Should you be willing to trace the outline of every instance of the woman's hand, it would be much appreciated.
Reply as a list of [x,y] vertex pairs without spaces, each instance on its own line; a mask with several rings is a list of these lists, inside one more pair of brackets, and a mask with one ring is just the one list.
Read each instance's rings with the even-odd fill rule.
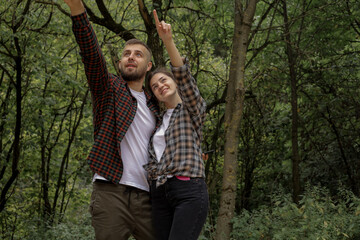
[[155,23],[158,34],[161,39],[165,44],[171,42],[172,40],[172,36],[171,25],[166,23],[163,21],[160,22],[157,14],[156,10],[153,10],[154,20],[155,18]]
[[167,51],[169,55],[172,66],[177,67],[183,66],[183,61],[176,47],[172,37],[171,25],[166,23],[163,21],[160,22],[157,14],[156,10],[153,10],[153,13],[155,21],[157,31],[159,36],[163,42]]
[[81,0],[64,0],[65,3],[69,6],[71,13],[72,16],[79,15],[85,12],[85,8]]

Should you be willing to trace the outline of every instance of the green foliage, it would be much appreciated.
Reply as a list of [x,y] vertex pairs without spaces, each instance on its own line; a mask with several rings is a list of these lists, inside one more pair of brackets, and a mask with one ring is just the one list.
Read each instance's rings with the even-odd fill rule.
[[[247,57],[248,61],[245,71],[246,99],[240,135],[238,184],[233,239],[359,239],[359,199],[344,191],[338,191],[340,185],[359,195],[360,115],[360,81],[359,32],[355,21],[359,22],[359,11],[356,0],[340,1],[315,0],[310,2],[287,1],[292,44],[295,50],[299,122],[299,149],[301,157],[301,182],[325,187],[308,188],[299,206],[293,204],[291,198],[291,119],[289,74],[283,32],[282,4],[278,3],[264,16],[272,1],[258,1]],[[0,3],[0,166],[4,173],[0,181],[0,191],[11,174],[11,146],[14,139],[16,99],[14,82],[17,74],[14,59],[17,53],[14,43],[18,38],[22,60],[22,114],[20,175],[7,196],[8,202],[0,217],[1,239],[56,239],[94,239],[87,208],[91,190],[90,183],[91,174],[86,164],[86,157],[93,141],[92,114],[90,95],[86,96],[86,79],[71,28],[71,20],[54,5],[31,1],[29,13],[23,15],[26,1],[13,0]],[[227,85],[230,58],[232,54],[233,16],[234,1],[177,0],[160,2],[164,18],[171,23],[181,54],[188,56],[202,94],[209,106],[204,128],[203,149],[216,151],[210,156],[207,177],[211,202],[209,216],[200,239],[213,239],[221,192],[222,170],[224,159],[224,128],[222,121],[226,102],[222,97]],[[111,16],[137,37],[146,41],[147,30],[139,13],[137,1],[123,1],[109,0],[104,2]],[[121,49],[124,41],[104,26],[93,24],[110,70],[114,73],[106,43],[110,43],[117,49]],[[68,154],[66,152],[76,121],[80,119],[80,109],[85,102],[81,120]],[[45,214],[44,180],[47,185],[51,216]],[[97,16],[101,14],[94,1],[86,1]],[[148,11],[161,1],[146,0]],[[25,20],[14,33],[14,25],[22,16]],[[63,1],[54,1],[60,6],[68,11]],[[59,182],[59,176],[62,165],[65,173]],[[58,200],[54,203],[57,188]]]
[[354,196],[351,192],[343,190],[339,190],[339,199],[334,199],[326,189],[317,187],[309,187],[300,201],[299,205],[294,204],[290,195],[280,192],[271,196],[272,201],[270,206],[263,206],[256,210],[250,212],[245,210],[233,220],[233,224],[232,239],[247,239],[251,240],[266,239],[276,240],[291,239],[297,240],[306,239],[332,240],[349,239],[357,240],[360,236],[360,231],[358,227],[360,223],[360,199]]
[[34,240],[42,239],[55,240],[87,240],[94,239],[94,231],[91,225],[90,219],[90,214],[83,214],[77,215],[76,221],[68,221],[57,224],[53,226],[47,226],[44,224],[40,227],[33,224],[39,221],[35,219],[30,219],[27,221],[26,230],[21,237],[19,235],[14,237],[20,237],[15,239]]
[[81,222],[75,225],[73,224],[66,224],[62,223],[50,228],[43,234],[37,233],[39,232],[34,233],[34,235],[29,237],[28,239],[39,239],[60,240],[93,240],[95,235],[94,234],[93,228],[89,222]]

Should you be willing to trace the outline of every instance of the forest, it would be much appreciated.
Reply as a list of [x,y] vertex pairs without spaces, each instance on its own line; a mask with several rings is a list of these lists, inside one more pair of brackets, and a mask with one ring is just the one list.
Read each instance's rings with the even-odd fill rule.
[[[84,0],[88,16],[95,30],[110,72],[117,73],[116,63],[126,40],[137,38],[146,42],[153,51],[154,66],[169,65],[169,59],[156,30],[151,10],[156,9],[160,18],[171,24],[180,53],[190,60],[192,73],[207,104],[207,113],[202,144],[203,152],[209,152],[205,163],[210,205],[208,217],[199,239],[234,240],[248,239],[253,240],[317,240],[360,239],[360,9],[358,0],[124,0]],[[0,239],[54,239],[58,240],[95,239],[88,209],[92,187],[92,173],[89,169],[86,159],[93,142],[93,123],[91,98],[78,46],[73,35],[69,7],[61,0],[1,0],[0,11]]]

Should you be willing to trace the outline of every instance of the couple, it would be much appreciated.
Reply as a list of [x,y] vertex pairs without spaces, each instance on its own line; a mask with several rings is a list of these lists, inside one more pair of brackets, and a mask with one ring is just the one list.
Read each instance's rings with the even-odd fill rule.
[[[200,144],[206,105],[199,92],[195,79],[190,75],[188,63],[181,58],[172,38],[171,26],[163,21],[160,23],[155,10],[154,15],[157,31],[165,46],[170,58],[171,71],[164,68],[159,68],[149,74],[146,82],[147,90],[143,87],[146,73],[152,69],[151,51],[145,43],[135,39],[126,42],[119,63],[121,77],[109,73],[95,34],[81,0],[63,0],[70,7],[73,24],[73,31],[79,46],[89,86],[92,94],[94,131],[94,143],[87,160],[94,174],[90,210],[92,217],[92,225],[95,230],[96,239],[127,239],[132,235],[139,240],[164,239],[197,239],[205,222],[208,208],[208,195],[204,177],[204,166],[201,157]],[[158,102],[163,103],[167,109],[163,114],[159,113]]]

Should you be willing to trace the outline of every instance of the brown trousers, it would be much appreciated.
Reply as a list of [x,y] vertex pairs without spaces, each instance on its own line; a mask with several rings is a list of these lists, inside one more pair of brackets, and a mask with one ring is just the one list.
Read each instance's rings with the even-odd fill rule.
[[94,182],[90,205],[90,211],[92,218],[92,225],[95,231],[96,239],[99,240],[127,240],[131,235],[138,240],[150,240],[155,239],[151,217],[151,206],[149,194],[148,192],[135,188],[119,184],[106,183],[98,182]]

